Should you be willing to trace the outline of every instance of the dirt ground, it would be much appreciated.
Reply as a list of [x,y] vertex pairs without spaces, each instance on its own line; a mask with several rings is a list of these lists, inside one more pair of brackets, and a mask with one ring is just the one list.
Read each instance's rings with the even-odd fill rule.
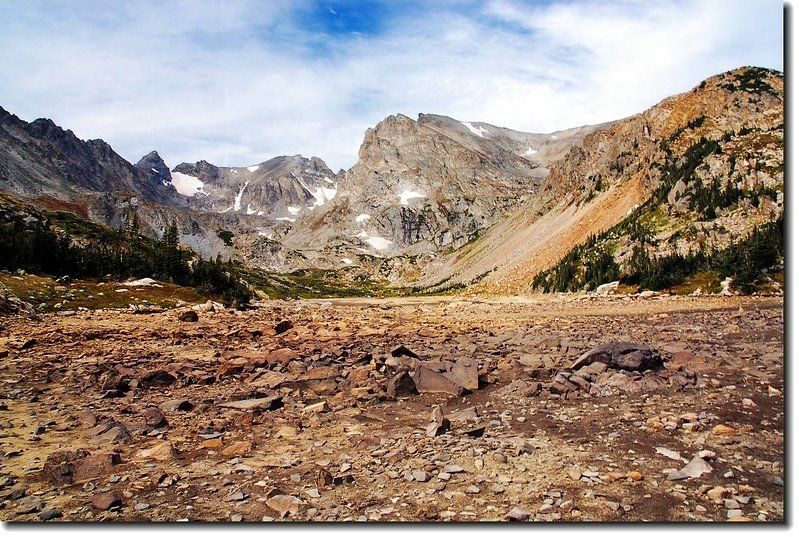
[[[190,307],[153,313],[105,310],[0,318],[0,515],[3,521],[273,521],[421,521],[782,521],[784,516],[783,297],[556,296],[506,298],[444,297],[375,300],[357,299],[262,302],[249,311],[197,309],[197,321],[179,319]],[[600,344],[619,341],[657,348],[665,363],[654,391],[638,381],[566,392],[546,388],[580,356]],[[480,387],[464,393],[387,394],[387,385],[401,368],[397,363],[436,364],[471,358],[479,363]],[[428,433],[437,406],[450,425]],[[654,379],[650,371],[632,374],[632,380]]]

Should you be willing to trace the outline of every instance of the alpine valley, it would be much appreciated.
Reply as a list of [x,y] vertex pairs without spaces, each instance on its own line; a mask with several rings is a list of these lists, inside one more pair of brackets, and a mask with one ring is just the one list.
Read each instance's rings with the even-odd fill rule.
[[18,522],[312,522],[490,521],[539,522],[738,522],[785,524],[785,487],[784,114],[783,74],[762,68],[744,67],[715,76],[630,118],[538,135],[432,114],[389,116],[365,133],[355,166],[335,172],[318,157],[280,156],[249,166],[221,167],[205,161],[168,166],[155,150],[132,165],[101,140],[83,141],[45,118],[28,123],[0,108],[0,520]]
[[[330,293],[351,292],[366,281],[363,292],[423,293],[465,288],[487,294],[515,294],[537,290],[589,290],[619,279],[636,289],[667,288],[706,292],[742,288],[743,279],[717,258],[772,222],[781,226],[783,207],[784,75],[764,68],[744,67],[707,79],[688,92],[668,98],[638,115],[608,123],[543,134],[523,133],[485,123],[428,114],[390,116],[366,131],[355,166],[334,173],[319,157],[280,156],[247,167],[220,167],[205,161],[168,166],[154,150],[132,165],[101,140],[82,140],[45,118],[29,123],[0,108],[0,189],[6,193],[4,214],[49,221],[47,215],[71,213],[74,217],[158,239],[174,221],[179,242],[203,257],[239,261],[254,282],[300,274],[316,274],[330,284]],[[691,259],[696,267],[667,282],[654,276],[664,260]],[[779,257],[770,256],[768,266],[756,266],[758,290],[779,290],[781,280],[772,276]],[[42,211],[37,218],[24,210]]]

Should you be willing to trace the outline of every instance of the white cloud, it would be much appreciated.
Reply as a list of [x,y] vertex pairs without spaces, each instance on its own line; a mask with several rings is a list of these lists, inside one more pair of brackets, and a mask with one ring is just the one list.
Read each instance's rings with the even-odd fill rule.
[[322,36],[298,22],[292,13],[313,4],[284,1],[259,2],[149,2],[72,4],[30,3],[0,7],[4,30],[0,36],[0,65],[4,74],[0,105],[27,120],[47,116],[84,138],[103,138],[131,161],[156,148],[170,165],[203,159],[219,165],[249,165],[282,154],[317,155],[335,169],[354,164],[364,130],[390,114],[441,113],[466,121],[481,121],[523,130],[543,132],[615,119],[642,111],[668,95],[689,89],[707,76],[748,63],[782,69],[782,3],[753,0],[722,3],[711,0],[658,2],[582,0],[541,4],[500,0],[482,4],[438,3],[415,5],[395,17],[381,35]]

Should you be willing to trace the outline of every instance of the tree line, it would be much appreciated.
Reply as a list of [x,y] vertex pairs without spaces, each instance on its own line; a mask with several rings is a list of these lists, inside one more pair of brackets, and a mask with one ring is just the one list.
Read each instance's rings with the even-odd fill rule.
[[174,222],[165,229],[161,239],[155,240],[139,235],[132,225],[127,229],[114,229],[79,221],[72,215],[58,213],[52,216],[74,225],[65,227],[90,229],[91,233],[77,235],[50,225],[46,219],[9,219],[0,223],[0,269],[7,270],[21,269],[33,274],[45,274],[56,277],[63,276],[116,280],[147,277],[195,288],[201,293],[220,297],[229,304],[242,305],[250,301],[252,295],[248,285],[241,280],[239,266],[231,260],[224,261],[218,256],[213,260],[206,260],[191,250],[179,248],[178,225]]

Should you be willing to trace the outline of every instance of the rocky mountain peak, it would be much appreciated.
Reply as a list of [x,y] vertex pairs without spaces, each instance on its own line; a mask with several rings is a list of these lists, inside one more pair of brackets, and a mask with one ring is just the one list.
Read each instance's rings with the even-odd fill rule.
[[171,174],[169,169],[157,151],[150,152],[138,161],[135,166],[141,179],[154,185],[165,185],[171,181]]
[[173,168],[172,172],[178,172],[184,174],[193,176],[199,179],[204,183],[209,182],[214,183],[219,181],[220,175],[220,168],[204,160],[201,160],[193,164],[191,163],[182,163]]

